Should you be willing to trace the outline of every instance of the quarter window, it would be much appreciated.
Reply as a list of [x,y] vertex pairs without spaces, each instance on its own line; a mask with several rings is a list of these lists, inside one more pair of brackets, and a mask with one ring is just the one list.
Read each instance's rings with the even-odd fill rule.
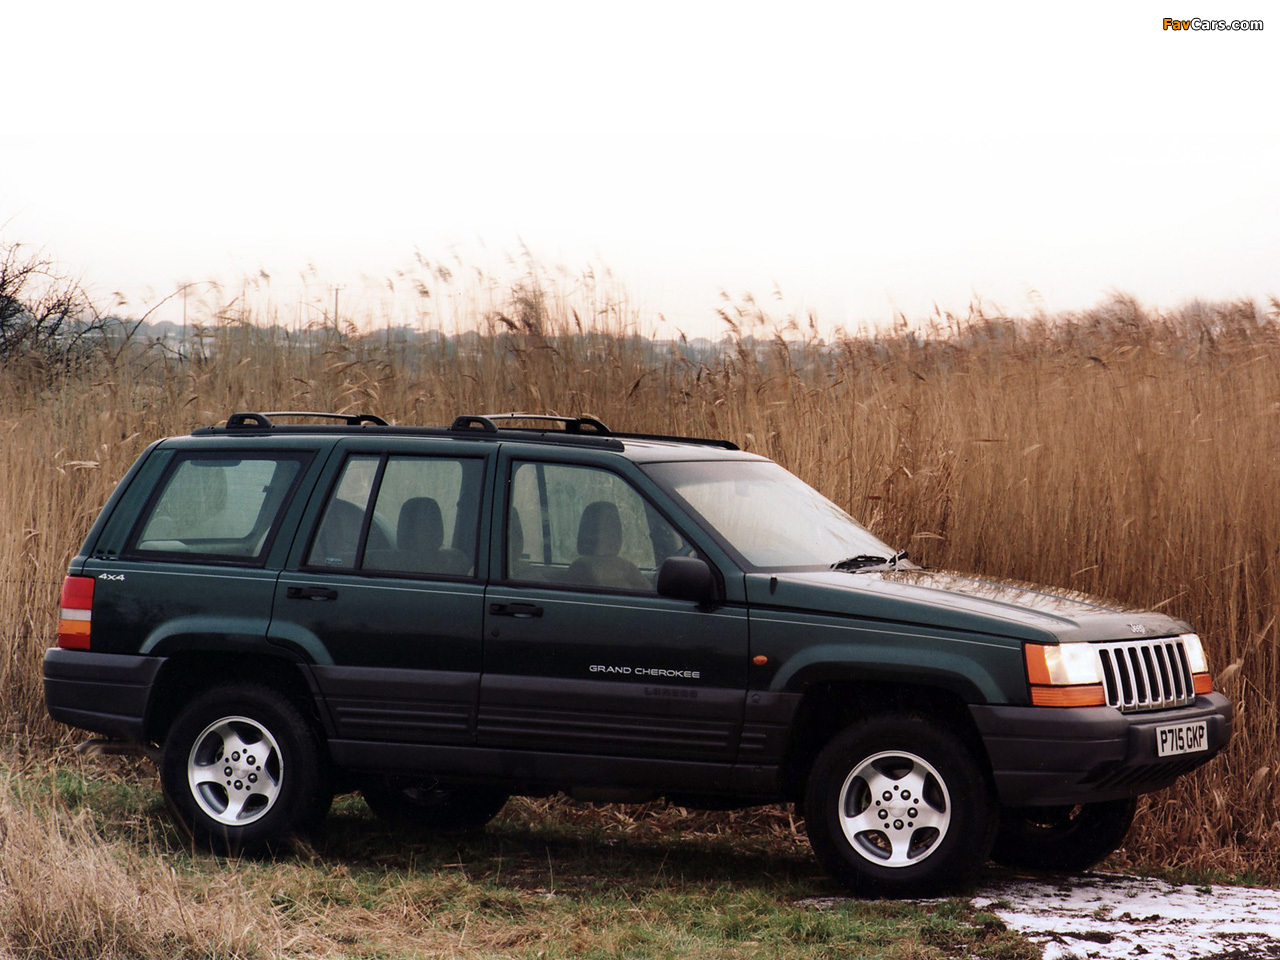
[[253,562],[263,558],[301,470],[309,456],[289,455],[216,456],[193,454],[178,457],[136,536],[131,553],[162,555],[179,560],[213,560],[227,562]]

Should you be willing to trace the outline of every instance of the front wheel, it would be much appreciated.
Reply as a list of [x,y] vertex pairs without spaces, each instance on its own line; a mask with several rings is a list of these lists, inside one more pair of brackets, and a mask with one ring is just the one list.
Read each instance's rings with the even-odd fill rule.
[[320,828],[331,799],[321,752],[313,730],[296,707],[275,690],[260,685],[230,684],[210,690],[194,699],[179,712],[166,737],[161,758],[161,780],[165,799],[175,818],[196,842],[218,854],[233,855],[269,850]]
[[804,814],[811,846],[825,869],[855,892],[892,896],[928,896],[965,884],[982,868],[991,844],[996,822],[990,788],[976,759],[965,742],[929,718],[892,714],[853,725],[835,738],[821,751],[811,771],[804,801]]
[[1079,871],[1088,869],[1104,859],[1120,846],[1128,832],[1136,811],[1136,799],[1131,798],[1089,804],[1007,809],[1002,814],[992,853],[993,861],[1010,867],[1054,871]]

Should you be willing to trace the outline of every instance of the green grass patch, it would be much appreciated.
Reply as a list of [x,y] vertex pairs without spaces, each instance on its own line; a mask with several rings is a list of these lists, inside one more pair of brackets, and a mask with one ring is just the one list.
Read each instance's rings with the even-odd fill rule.
[[316,849],[273,860],[228,860],[191,850],[168,820],[153,772],[147,765],[106,758],[35,770],[8,779],[9,790],[28,805],[54,804],[90,819],[102,843],[178,886],[186,911],[195,916],[232,900],[272,937],[243,940],[231,955],[399,958],[434,956],[541,958],[906,958],[972,957],[1011,960],[1039,957],[1038,948],[962,899],[917,903],[852,900],[822,874],[785,811],[686,814],[661,805],[594,807],[562,800],[514,800],[484,832],[464,836],[408,837],[385,830],[355,794],[336,799],[325,838]]

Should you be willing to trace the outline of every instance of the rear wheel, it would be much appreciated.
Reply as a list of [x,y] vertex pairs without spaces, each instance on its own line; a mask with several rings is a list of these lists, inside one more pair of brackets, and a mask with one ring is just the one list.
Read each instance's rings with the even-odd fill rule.
[[161,758],[161,780],[166,802],[181,827],[198,843],[220,854],[232,855],[272,849],[297,837],[314,834],[321,826],[331,798],[320,748],[313,730],[297,708],[274,689],[253,684],[228,684],[210,690],[194,699],[179,712],[166,737]]
[[478,830],[494,818],[509,798],[509,794],[497,788],[473,785],[455,785],[445,786],[434,780],[387,776],[369,779],[361,784],[361,792],[370,808],[383,822],[399,830],[428,833]]
[[1089,804],[1009,809],[1003,811],[991,858],[1002,865],[1020,868],[1056,871],[1078,871],[1088,869],[1107,857],[1121,845],[1131,825],[1136,809],[1135,798]]
[[994,805],[986,778],[965,742],[929,718],[894,714],[854,725],[833,739],[818,756],[810,775],[804,803],[806,826],[815,854],[829,872],[856,892],[895,896],[929,895],[959,886],[972,878],[985,862],[995,827]]

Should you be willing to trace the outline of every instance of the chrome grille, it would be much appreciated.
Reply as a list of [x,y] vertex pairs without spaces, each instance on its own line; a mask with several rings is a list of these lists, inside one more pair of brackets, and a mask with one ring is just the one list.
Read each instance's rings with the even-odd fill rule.
[[1195,698],[1192,676],[1183,643],[1179,637],[1093,644],[1099,656],[1108,704],[1123,711],[1156,710],[1190,704]]

